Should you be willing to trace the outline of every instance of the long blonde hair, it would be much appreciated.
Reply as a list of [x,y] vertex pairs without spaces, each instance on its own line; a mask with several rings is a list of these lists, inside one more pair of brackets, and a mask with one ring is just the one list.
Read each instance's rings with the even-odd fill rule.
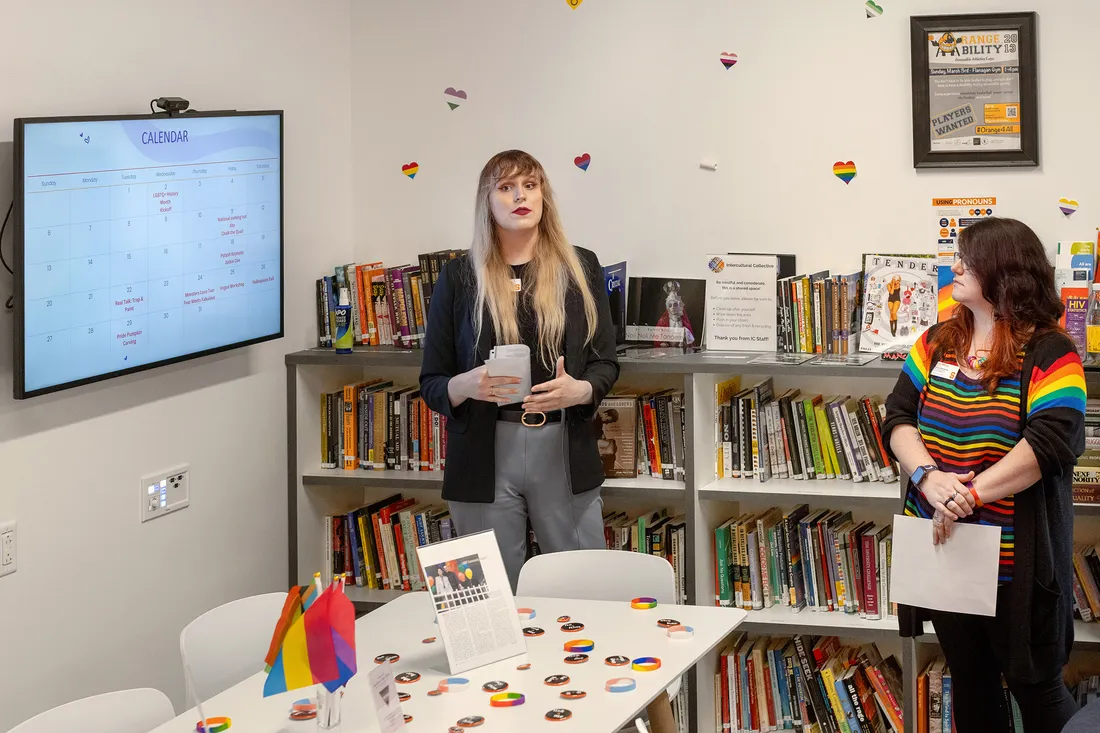
[[476,296],[474,312],[475,333],[481,334],[484,311],[487,305],[498,344],[521,344],[517,315],[517,299],[513,284],[513,271],[501,252],[495,223],[490,206],[490,198],[500,180],[507,177],[532,175],[539,180],[543,199],[543,210],[532,260],[528,263],[525,275],[534,284],[525,294],[531,301],[537,321],[538,351],[541,363],[552,372],[562,348],[566,324],[565,301],[570,287],[576,288],[583,300],[587,326],[585,344],[591,342],[595,334],[598,318],[595,300],[588,286],[582,263],[565,235],[545,170],[534,157],[523,151],[509,150],[493,156],[481,171],[476,199],[474,233],[469,255],[476,275]]

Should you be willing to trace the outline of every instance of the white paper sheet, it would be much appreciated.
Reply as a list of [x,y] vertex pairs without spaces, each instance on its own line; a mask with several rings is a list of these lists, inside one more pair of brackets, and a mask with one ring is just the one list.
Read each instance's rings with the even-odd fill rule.
[[931,520],[895,514],[893,532],[890,598],[892,602],[936,610],[995,616],[1001,530],[995,526],[955,523],[951,535],[945,544],[933,545],[933,528]]

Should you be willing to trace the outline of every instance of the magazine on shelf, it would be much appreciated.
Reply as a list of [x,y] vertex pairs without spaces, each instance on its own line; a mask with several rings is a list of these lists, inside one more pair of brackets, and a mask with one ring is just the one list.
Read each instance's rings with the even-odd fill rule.
[[937,262],[933,256],[913,256],[865,254],[863,258],[863,277],[864,305],[859,348],[861,352],[880,353],[894,347],[911,347],[932,324],[936,323],[937,305]]
[[494,532],[489,530],[419,547],[417,553],[437,618],[440,635],[445,647],[451,674],[455,674],[527,652],[513,595]]
[[659,347],[696,347],[701,346],[706,297],[706,281],[702,279],[679,278],[631,277],[629,281],[625,335],[627,342],[648,344]]

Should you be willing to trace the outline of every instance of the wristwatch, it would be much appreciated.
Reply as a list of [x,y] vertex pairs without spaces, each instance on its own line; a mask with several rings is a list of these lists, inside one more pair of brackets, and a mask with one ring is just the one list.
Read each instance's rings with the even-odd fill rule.
[[911,481],[913,485],[919,488],[922,482],[930,472],[940,470],[938,466],[933,464],[920,466],[914,470],[911,476]]

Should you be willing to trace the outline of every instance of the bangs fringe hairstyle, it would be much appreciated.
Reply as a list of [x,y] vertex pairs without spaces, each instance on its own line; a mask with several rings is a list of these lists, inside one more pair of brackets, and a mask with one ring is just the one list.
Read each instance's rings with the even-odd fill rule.
[[[1011,376],[1020,371],[1018,353],[1036,333],[1051,331],[1065,332],[1058,323],[1065,309],[1055,288],[1053,271],[1041,241],[1028,226],[1014,219],[992,217],[971,225],[962,231],[959,240],[959,255],[967,272],[976,277],[985,298],[994,306],[994,325],[990,354],[981,374],[983,386],[990,391],[996,388],[999,379]],[[961,362],[968,353],[974,333],[974,315],[965,305],[957,304],[951,319],[942,324],[932,339],[932,346],[953,350]]]
[[470,255],[477,280],[474,314],[475,333],[480,336],[485,309],[489,312],[497,342],[503,345],[521,343],[517,315],[517,300],[512,281],[515,274],[500,249],[496,223],[490,209],[490,197],[501,179],[517,176],[532,176],[537,179],[542,192],[543,210],[532,260],[527,265],[525,277],[535,284],[523,296],[530,299],[537,320],[538,354],[541,362],[551,373],[562,350],[566,323],[565,302],[569,289],[576,289],[582,297],[587,324],[585,344],[590,343],[595,335],[598,319],[596,303],[588,287],[583,265],[565,235],[545,170],[534,157],[523,151],[509,150],[493,156],[481,171],[476,199],[474,232]]

